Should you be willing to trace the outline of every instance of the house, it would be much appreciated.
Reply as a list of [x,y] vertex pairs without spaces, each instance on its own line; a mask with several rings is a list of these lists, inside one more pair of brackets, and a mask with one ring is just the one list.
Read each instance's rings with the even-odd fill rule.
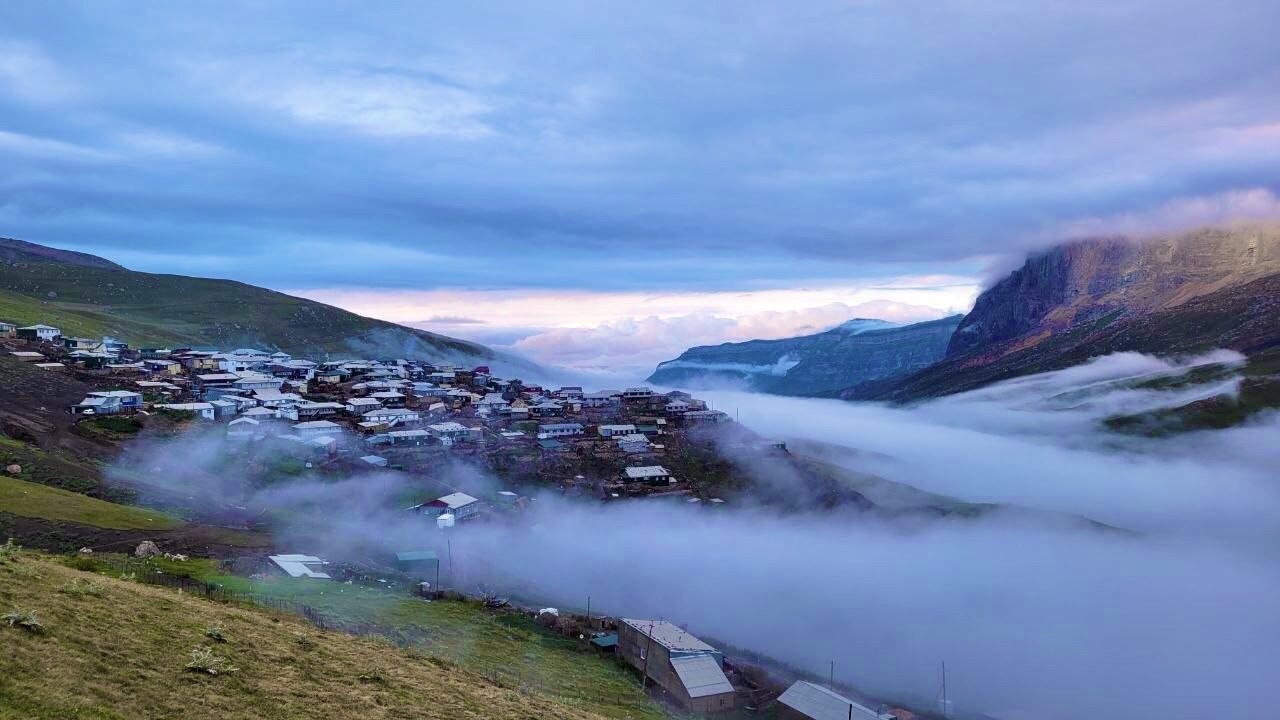
[[595,409],[611,407],[619,402],[621,393],[612,391],[603,391],[595,393],[587,393],[583,395],[581,399],[584,407]]
[[584,427],[579,423],[553,423],[551,424],[543,424],[538,426],[538,438],[542,439],[577,436],[584,434]]
[[572,399],[581,400],[584,395],[583,388],[580,386],[563,386],[556,394],[560,397],[566,399]]
[[635,401],[643,401],[654,397],[654,393],[649,387],[631,387],[622,392],[622,398],[624,402]]
[[368,397],[378,401],[387,407],[404,407],[406,399],[405,395],[399,392],[392,390],[383,391],[371,393]]
[[670,416],[678,416],[690,410],[691,410],[691,405],[687,402],[683,400],[672,400],[665,405],[665,413]]
[[260,421],[247,417],[241,417],[231,420],[228,424],[226,434],[228,438],[239,439],[248,439],[254,437],[260,428]]
[[293,406],[299,420],[307,419],[311,419],[336,415],[345,406],[336,402],[311,402],[305,400]]
[[155,407],[166,410],[182,412],[189,412],[194,413],[199,419],[212,420],[216,417],[214,408],[210,403],[204,402],[191,402],[189,403],[173,403],[157,405]]
[[721,411],[709,410],[694,410],[683,413],[682,417],[686,425],[719,424],[732,421],[728,414]]
[[361,414],[362,422],[374,422],[388,425],[407,424],[419,422],[420,416],[416,411],[400,408],[378,408]]
[[797,681],[778,697],[776,716],[779,720],[867,720],[893,720],[895,716],[887,713],[876,712],[831,690],[806,681]]
[[662,485],[676,483],[667,469],[661,466],[631,466],[624,469],[622,480],[627,483],[644,482],[653,485]]
[[150,373],[162,375],[177,375],[181,373],[183,367],[178,362],[166,359],[147,359],[142,361],[144,368]]
[[452,514],[456,520],[461,521],[475,516],[480,512],[482,505],[478,499],[465,493],[455,492],[415,507],[416,511],[427,515],[436,516],[446,513]]
[[318,420],[314,421],[299,422],[293,426],[293,430],[301,437],[310,438],[341,433],[343,429],[342,426],[327,420]]
[[243,411],[242,417],[251,418],[261,422],[269,420],[274,420],[279,418],[279,411],[271,408],[263,407],[253,407]]
[[637,432],[635,424],[614,424],[612,425],[602,425],[598,426],[597,431],[600,437],[610,438],[616,435],[629,435]]
[[348,412],[353,415],[361,415],[366,412],[377,409],[382,407],[381,403],[376,399],[369,397],[363,398],[352,398],[348,400],[345,407]]
[[110,390],[108,391],[94,391],[87,394],[91,397],[103,397],[118,398],[122,411],[135,411],[142,408],[143,400],[143,394],[134,391],[122,390]]
[[235,415],[239,407],[237,403],[224,399],[213,399],[207,401],[209,405],[213,407],[215,420],[224,420]]
[[650,448],[650,444],[647,436],[637,433],[637,434],[617,436],[613,437],[618,444],[620,449],[629,454],[633,454],[647,452]]
[[93,352],[99,352],[103,350],[103,343],[99,340],[89,338],[77,337],[62,337],[62,343],[65,349],[73,351],[79,350]]
[[51,341],[59,337],[62,334],[59,328],[41,324],[30,326],[16,328],[16,334],[18,338],[46,341]]
[[58,362],[36,362],[33,366],[45,370],[50,370],[59,371],[67,369],[64,363]]
[[736,702],[736,691],[723,672],[723,653],[679,627],[665,620],[644,620],[622,618],[619,623],[617,654],[626,662],[639,670],[647,682],[652,681],[686,710],[701,713],[725,712],[734,709]]
[[439,558],[437,552],[426,550],[396,552],[396,567],[402,572],[421,578],[434,578],[438,575],[439,565]]
[[417,429],[413,430],[404,430],[392,431],[370,438],[369,443],[378,444],[420,446],[432,442],[434,436],[428,430]]
[[332,579],[329,575],[314,568],[322,567],[328,563],[319,557],[297,554],[268,555],[268,559],[280,570],[290,577],[295,578],[303,578]]
[[74,415],[109,415],[121,413],[120,401],[116,398],[92,397],[86,397],[79,403],[69,407],[69,412]]
[[276,408],[293,407],[305,401],[299,394],[283,392],[279,390],[264,389],[253,391],[253,396],[263,407]]
[[29,351],[16,351],[9,353],[22,362],[37,362],[42,360],[46,357],[39,352]]
[[16,324],[5,322],[0,322],[0,338],[11,338],[16,337],[16,332],[17,328]]
[[361,461],[370,466],[383,468],[388,467],[389,463],[386,458],[376,455],[368,455],[357,458]]
[[459,441],[468,439],[471,433],[471,429],[456,422],[451,421],[447,422],[429,425],[428,429],[432,435],[440,439],[442,443],[447,446]]

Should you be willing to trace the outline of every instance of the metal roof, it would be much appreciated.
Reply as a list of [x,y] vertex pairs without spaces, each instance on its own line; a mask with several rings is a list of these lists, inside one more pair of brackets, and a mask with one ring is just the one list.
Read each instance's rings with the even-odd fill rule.
[[427,561],[439,562],[439,557],[436,552],[423,550],[424,551],[415,551],[397,552],[396,557],[397,561],[404,562]]
[[851,717],[860,720],[882,720],[885,716],[877,713],[845,697],[825,688],[806,681],[797,681],[778,697],[778,702],[787,706],[814,720],[847,720]]
[[671,651],[680,652],[718,652],[715,648],[694,636],[682,628],[666,620],[629,619],[623,617],[621,621]]
[[443,503],[451,509],[456,509],[479,501],[478,499],[462,492],[456,492],[438,498],[435,502]]
[[663,466],[640,466],[638,467],[627,467],[624,472],[628,478],[637,479],[644,478],[669,476],[670,474]]
[[699,654],[671,658],[670,662],[690,697],[694,698],[736,692],[727,678],[715,657],[709,654]]

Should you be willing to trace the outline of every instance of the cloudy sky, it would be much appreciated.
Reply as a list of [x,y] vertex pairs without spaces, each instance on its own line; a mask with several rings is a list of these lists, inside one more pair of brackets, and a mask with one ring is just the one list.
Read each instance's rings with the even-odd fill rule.
[[1276,212],[1280,180],[1280,5],[1271,0],[1131,2],[867,0],[795,3],[436,3],[8,3],[0,8],[0,234],[102,254],[136,269],[231,277],[339,304],[361,312],[512,347],[543,361],[586,367],[661,359],[690,344],[811,332],[860,314],[910,321],[965,310],[985,277],[1029,249],[1068,235],[1154,228]]

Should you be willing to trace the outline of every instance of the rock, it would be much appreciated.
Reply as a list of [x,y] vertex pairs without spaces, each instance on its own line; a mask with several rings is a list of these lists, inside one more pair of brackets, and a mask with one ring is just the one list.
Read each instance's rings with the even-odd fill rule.
[[17,464],[11,464],[5,467],[5,471],[11,475],[15,476],[21,474],[23,469],[21,465]]
[[148,558],[162,555],[162,552],[154,542],[148,540],[140,543],[136,548],[134,552],[135,557],[142,558]]

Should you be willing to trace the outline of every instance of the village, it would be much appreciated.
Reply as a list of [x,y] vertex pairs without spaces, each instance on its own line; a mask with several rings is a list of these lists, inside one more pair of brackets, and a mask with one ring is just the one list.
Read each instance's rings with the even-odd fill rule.
[[[732,418],[688,393],[639,387],[591,392],[576,386],[551,388],[496,376],[485,366],[466,368],[396,359],[316,360],[251,348],[229,350],[132,346],[118,339],[72,337],[49,325],[18,326],[0,322],[0,339],[11,357],[50,372],[71,373],[96,389],[65,409],[79,422],[100,423],[157,416],[223,434],[229,447],[271,447],[318,472],[398,471],[425,478],[456,459],[476,463],[512,485],[482,493],[442,483],[437,494],[402,509],[442,534],[471,523],[512,522],[532,501],[523,490],[535,486],[602,502],[653,498],[717,509],[727,502],[671,471],[677,447],[686,452],[700,430],[730,425]],[[311,582],[394,582],[425,599],[467,594],[499,612],[524,612],[550,631],[573,637],[633,668],[645,689],[679,713],[754,715],[766,707],[773,718],[885,720],[910,716],[905,710],[874,709],[833,689],[796,676],[786,685],[772,672],[727,658],[726,653],[666,619],[615,618],[546,608],[521,608],[486,593],[470,593],[454,584],[451,559],[441,581],[442,555],[439,545],[424,541],[421,547],[404,548],[373,569],[297,552],[270,554],[252,570]],[[751,439],[762,450],[786,450],[781,443]]]

